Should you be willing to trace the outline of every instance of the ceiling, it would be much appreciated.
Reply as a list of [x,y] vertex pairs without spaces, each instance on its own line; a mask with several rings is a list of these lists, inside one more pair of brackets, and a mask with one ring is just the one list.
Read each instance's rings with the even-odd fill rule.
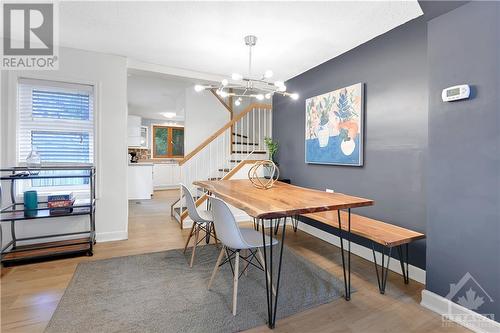
[[404,1],[347,1],[325,2],[104,2],[60,2],[60,43],[64,46],[126,56],[132,60],[224,76],[236,71],[246,75],[248,64],[248,50],[243,42],[243,36],[253,34],[259,37],[253,55],[253,73],[259,75],[267,69],[273,69],[275,79],[286,80],[341,54],[422,14],[420,7],[416,0]]
[[[128,113],[151,119],[167,121],[184,121],[184,101],[186,88],[192,88],[194,84],[192,81],[180,78],[159,74],[130,70],[128,74],[127,86],[128,102]],[[172,112],[177,114],[172,118],[167,118],[161,114],[167,112]]]

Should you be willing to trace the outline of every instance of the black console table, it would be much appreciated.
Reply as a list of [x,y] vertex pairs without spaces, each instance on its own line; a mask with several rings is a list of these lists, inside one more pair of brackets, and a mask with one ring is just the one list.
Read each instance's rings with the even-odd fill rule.
[[[5,265],[28,260],[52,258],[57,256],[75,254],[82,254],[93,255],[93,247],[95,243],[95,168],[91,166],[59,166],[55,167],[41,167],[36,169],[23,167],[0,169],[0,179],[2,183],[7,182],[10,188],[10,204],[0,210],[0,226],[5,223],[10,223],[11,240],[3,246],[2,228],[0,227],[0,261]],[[64,178],[83,178],[88,179],[89,199],[84,201],[76,200],[72,206],[66,207],[68,211],[52,215],[47,202],[39,202],[35,215],[29,217],[24,215],[24,203],[16,200],[16,182],[24,180],[47,179],[62,179]],[[60,233],[19,238],[16,235],[16,224],[28,220],[74,216],[82,215],[89,215],[89,229],[82,231],[67,233]],[[44,174],[44,171],[60,171],[54,175]],[[82,171],[82,174],[72,174],[64,171]],[[45,239],[52,239],[48,242],[39,242]],[[66,238],[63,240],[56,240],[62,237]]]

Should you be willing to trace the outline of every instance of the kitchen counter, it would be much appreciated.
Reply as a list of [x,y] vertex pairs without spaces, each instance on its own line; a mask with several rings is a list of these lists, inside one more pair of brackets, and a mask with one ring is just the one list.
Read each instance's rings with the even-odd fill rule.
[[181,159],[148,159],[146,160],[139,160],[138,164],[139,163],[145,163],[162,164],[175,164],[177,165]]
[[128,165],[131,166],[153,166],[154,164],[155,163],[149,162],[141,162],[133,163],[129,162]]

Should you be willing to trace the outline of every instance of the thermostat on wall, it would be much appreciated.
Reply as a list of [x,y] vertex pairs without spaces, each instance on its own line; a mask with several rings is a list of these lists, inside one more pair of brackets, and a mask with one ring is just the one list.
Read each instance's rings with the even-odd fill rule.
[[464,99],[468,99],[470,95],[470,86],[466,84],[462,85],[458,85],[450,87],[443,89],[442,94],[442,100],[445,102],[455,101]]

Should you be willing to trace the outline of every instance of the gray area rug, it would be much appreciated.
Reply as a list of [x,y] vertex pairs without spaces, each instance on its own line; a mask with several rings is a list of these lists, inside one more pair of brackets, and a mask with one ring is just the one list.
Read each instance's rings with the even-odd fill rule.
[[[247,276],[242,276],[239,282],[238,303],[238,312],[236,317],[232,317],[232,273],[228,264],[221,267],[211,290],[207,290],[207,285],[219,251],[214,245],[208,245],[198,248],[193,268],[189,268],[188,262],[190,251],[185,254],[178,250],[115,258],[79,264],[72,280],[66,290],[45,332],[235,332],[266,324],[267,318],[267,309],[264,272],[252,267]],[[277,318],[283,318],[304,310],[329,302],[340,297],[343,289],[343,282],[300,256],[296,255],[285,246],[279,294]],[[277,263],[275,256],[273,262]]]

